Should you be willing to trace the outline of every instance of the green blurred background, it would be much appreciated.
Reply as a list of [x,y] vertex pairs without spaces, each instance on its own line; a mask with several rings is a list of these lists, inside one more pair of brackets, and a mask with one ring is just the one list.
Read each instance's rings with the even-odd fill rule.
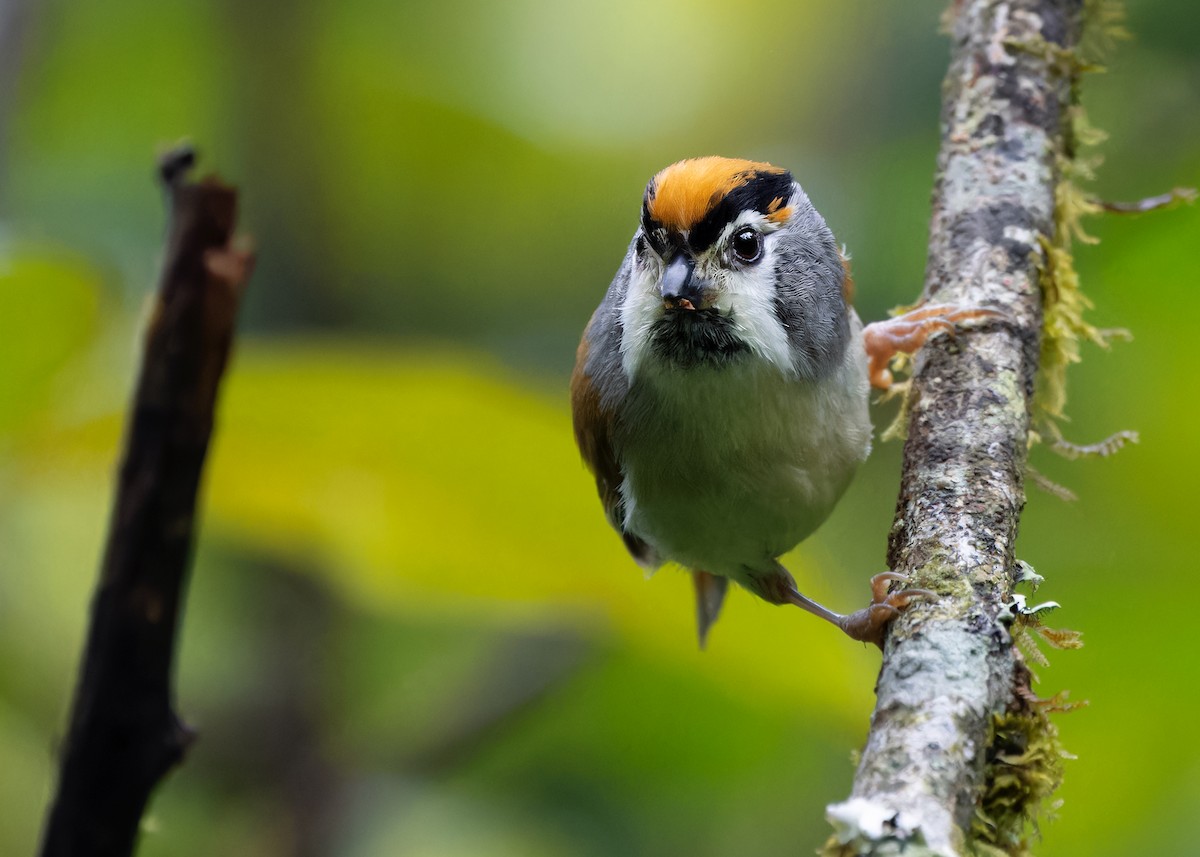
[[[496,2],[7,0],[0,7],[0,854],[32,854],[51,782],[106,520],[119,433],[137,353],[137,327],[160,253],[164,211],[151,174],[155,151],[184,136],[244,194],[244,226],[261,249],[207,476],[204,517],[178,667],[179,706],[203,737],[155,798],[141,855],[774,855],[810,853],[826,834],[823,806],[846,795],[871,708],[878,655],[805,616],[734,594],[705,654],[695,650],[689,580],[674,570],[644,581],[607,527],[571,440],[565,388],[578,334],[622,257],[648,177],[677,158],[719,152],[789,165],[855,258],[861,315],[872,320],[917,294],[922,278],[940,86],[948,52],[936,2]],[[1200,754],[1193,598],[1197,468],[1195,371],[1184,346],[1197,329],[1200,208],[1088,223],[1102,243],[1077,253],[1095,324],[1131,328],[1135,341],[1086,355],[1071,375],[1069,438],[1086,443],[1131,427],[1143,442],[1110,460],[1068,463],[1035,449],[1033,464],[1080,495],[1072,504],[1031,489],[1018,553],[1048,579],[1039,595],[1063,603],[1053,622],[1085,632],[1087,647],[1039,669],[1044,696],[1065,688],[1092,705],[1058,720],[1071,761],[1057,820],[1043,825],[1042,855],[1173,853],[1200,839]],[[1129,2],[1131,40],[1085,86],[1092,122],[1111,132],[1096,190],[1127,200],[1200,180],[1200,11],[1192,0]],[[897,485],[900,448],[882,443],[831,520],[787,560],[807,594],[844,609],[864,601],[868,575],[881,570]]]

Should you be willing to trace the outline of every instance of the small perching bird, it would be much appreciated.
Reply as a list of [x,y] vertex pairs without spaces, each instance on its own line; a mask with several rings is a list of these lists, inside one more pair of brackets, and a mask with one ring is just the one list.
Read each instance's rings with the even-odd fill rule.
[[701,645],[718,614],[730,579],[773,604],[792,603],[837,625],[855,639],[881,643],[886,624],[914,598],[934,596],[923,590],[887,591],[902,576],[886,572],[872,578],[873,603],[858,612],[842,616],[803,596],[778,558],[808,536],[826,519],[871,448],[868,388],[889,386],[888,360],[899,351],[915,351],[933,332],[951,330],[962,322],[1000,317],[993,309],[929,306],[864,328],[851,305],[852,286],[847,263],[826,223],[788,171],[765,163],[715,157],[684,160],[659,171],[646,188],[640,222],[619,271],[583,334],[571,387],[575,438],[595,481],[606,515],[636,561],[651,571],[670,560],[693,570]]

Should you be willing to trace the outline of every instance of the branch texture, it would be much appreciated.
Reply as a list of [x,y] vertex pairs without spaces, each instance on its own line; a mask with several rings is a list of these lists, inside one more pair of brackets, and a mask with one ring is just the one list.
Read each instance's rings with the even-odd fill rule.
[[240,297],[252,263],[251,255],[230,245],[236,217],[237,192],[211,177],[195,184],[186,178],[194,157],[190,150],[177,150],[163,159],[160,170],[171,204],[168,244],[155,306],[146,335],[141,372],[129,421],[106,549],[70,721],[57,792],[44,833],[41,854],[47,857],[132,854],[143,809],[155,785],[183,756],[192,734],[172,710],[172,670],[180,607],[192,544],[197,490],[212,428],[218,385],[228,357]]
[[997,718],[1027,706],[1028,675],[1010,637],[1015,538],[1024,501],[1023,478],[1042,323],[1043,239],[1053,239],[1059,169],[1067,140],[1074,71],[1069,59],[1079,37],[1083,0],[959,0],[952,9],[952,58],[944,89],[942,128],[924,293],[931,301],[1000,307],[1012,321],[929,343],[915,362],[901,488],[889,546],[889,566],[939,594],[937,604],[915,606],[893,624],[877,686],[877,704],[850,799],[827,809],[836,833],[827,850],[834,854],[958,855],[973,850],[970,832],[986,790],[988,757]]

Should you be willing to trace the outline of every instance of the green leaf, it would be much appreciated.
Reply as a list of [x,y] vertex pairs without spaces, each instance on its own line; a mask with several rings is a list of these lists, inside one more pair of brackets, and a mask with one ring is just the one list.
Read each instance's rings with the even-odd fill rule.
[[47,403],[56,373],[89,339],[95,328],[98,304],[99,285],[93,272],[71,258],[43,249],[37,251],[21,250],[11,253],[0,252],[0,367],[0,436],[11,433],[29,416]]

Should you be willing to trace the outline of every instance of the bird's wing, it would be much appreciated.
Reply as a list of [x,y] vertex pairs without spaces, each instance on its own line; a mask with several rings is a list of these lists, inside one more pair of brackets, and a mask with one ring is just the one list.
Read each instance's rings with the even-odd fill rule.
[[571,397],[575,438],[585,463],[594,476],[599,495],[609,522],[620,534],[629,552],[638,563],[649,570],[657,569],[663,562],[652,546],[625,528],[625,509],[621,489],[623,476],[617,439],[617,407],[626,399],[628,382],[621,364],[621,325],[619,308],[629,284],[632,262],[628,253],[606,295],[585,330],[577,352],[577,359],[571,382]]
[[[601,388],[588,368],[595,365],[589,360],[589,336],[595,324],[595,316],[579,346],[576,365],[571,382],[571,399],[575,439],[585,463],[595,478],[596,487],[609,523],[621,536],[627,549],[639,564],[652,569],[657,568],[661,563],[654,550],[648,543],[626,529],[624,525],[625,511],[621,490],[623,475],[614,439],[616,412],[601,394]],[[596,315],[605,310],[603,304]]]

